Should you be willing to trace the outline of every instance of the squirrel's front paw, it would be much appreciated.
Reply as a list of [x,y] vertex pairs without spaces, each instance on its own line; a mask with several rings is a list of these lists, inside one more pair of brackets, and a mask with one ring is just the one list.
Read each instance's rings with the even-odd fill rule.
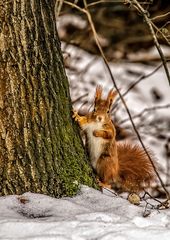
[[101,189],[106,188],[111,189],[111,185],[106,183],[101,182],[97,176],[96,181],[97,183]]
[[101,137],[101,135],[99,131],[98,130],[94,130],[93,132],[93,136],[97,137]]
[[79,117],[78,112],[75,110],[73,110],[73,113],[72,118],[76,121],[78,121]]

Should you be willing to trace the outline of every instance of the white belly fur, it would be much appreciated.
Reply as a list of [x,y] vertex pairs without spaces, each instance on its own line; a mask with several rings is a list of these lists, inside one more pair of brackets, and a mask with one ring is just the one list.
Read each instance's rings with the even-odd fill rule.
[[97,161],[103,151],[103,143],[106,141],[103,138],[99,137],[95,137],[93,134],[94,130],[102,130],[102,125],[104,125],[100,122],[96,123],[97,122],[93,123],[88,123],[88,124],[83,126],[83,130],[85,131],[87,135],[88,147],[89,152],[92,166],[95,170],[96,168]]

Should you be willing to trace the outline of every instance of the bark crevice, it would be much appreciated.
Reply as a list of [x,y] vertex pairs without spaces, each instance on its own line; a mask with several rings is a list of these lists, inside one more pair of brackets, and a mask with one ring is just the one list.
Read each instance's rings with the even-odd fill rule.
[[16,1],[0,0],[0,109],[0,195],[13,194],[21,194],[24,192],[29,191],[48,194],[56,197],[75,194],[78,188],[78,184],[82,183],[90,186],[94,185],[93,173],[86,156],[77,130],[71,118],[71,108],[69,90],[60,48],[60,44],[55,26],[54,7],[54,1],[36,0],[26,1],[28,0]]

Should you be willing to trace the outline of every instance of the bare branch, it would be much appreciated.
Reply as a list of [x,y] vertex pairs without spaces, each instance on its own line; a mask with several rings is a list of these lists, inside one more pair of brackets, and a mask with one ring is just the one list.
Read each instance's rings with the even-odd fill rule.
[[161,18],[168,17],[166,16],[170,15],[170,12],[168,12],[166,13],[161,15],[151,18],[152,21],[154,21]]
[[94,6],[101,3],[124,3],[124,0],[101,0],[87,4],[87,8],[88,7]]
[[72,101],[72,104],[74,104],[78,102],[83,98],[88,96],[88,93],[85,93],[85,94],[79,97]]
[[[141,6],[137,0],[127,0],[127,2],[128,2],[132,5],[133,5],[134,9],[135,7],[139,13],[141,13],[147,24],[150,30],[150,32],[152,36],[153,40],[159,54],[163,64],[169,84],[170,86],[170,76],[166,60],[162,50],[158,41],[153,27],[153,23],[149,17],[148,16],[148,12]],[[162,33],[158,28],[157,30],[162,34]],[[156,27],[155,24],[154,27]]]
[[[128,94],[130,90],[131,90],[139,83],[143,80],[144,80],[151,76],[161,68],[163,64],[162,63],[156,67],[153,71],[146,75],[146,74],[141,75],[138,80],[131,84],[130,87],[121,95],[124,97]],[[117,98],[117,100],[116,100],[114,105],[112,109],[112,111],[116,109],[118,107],[118,103],[120,99],[121,98]]]
[[[127,1],[125,0],[101,0],[87,4],[87,7],[95,6],[95,5],[103,3],[124,3]],[[147,2],[141,2],[141,4],[145,5],[149,5],[153,3],[151,3],[146,1]]]
[[[132,125],[137,136],[147,156],[150,161],[153,168],[161,184],[161,185],[165,192],[168,200],[170,197],[169,193],[164,184],[156,168],[150,155],[145,146],[137,129],[133,120],[129,109],[118,87],[114,77],[110,68],[107,60],[104,53],[99,41],[98,35],[95,28],[90,12],[88,10],[87,1],[85,0],[83,0],[84,4],[85,7],[83,8],[78,7],[76,4],[71,3],[67,1],[65,1],[65,3],[74,7],[82,12],[84,12],[86,15],[90,25],[92,31],[94,36],[95,41],[100,53],[103,60],[105,64],[109,74],[114,86],[117,91],[122,102],[126,110]],[[128,1],[132,2],[129,0],[128,0]],[[136,0],[132,0],[134,1]]]
[[161,34],[161,35],[166,41],[170,46],[170,42],[168,38],[167,39],[167,35],[166,37],[165,34],[160,30],[162,29],[159,29],[152,21],[151,23],[154,29],[155,28],[157,32],[156,35],[157,33]]
[[[168,105],[157,106],[149,108],[147,108],[143,109],[140,113],[135,115],[131,118],[133,118],[134,121],[134,119],[142,117],[142,115],[146,113],[147,112],[158,110],[163,109],[170,108],[170,104],[166,104]],[[123,124],[128,121],[129,121],[129,118],[127,118],[119,122],[119,124]]]
[[137,129],[133,120],[129,109],[118,87],[114,77],[112,73],[108,63],[101,46],[99,42],[97,33],[94,26],[91,15],[87,8],[87,4],[86,0],[83,0],[85,6],[86,12],[91,28],[94,35],[95,40],[100,52],[106,66],[113,83],[115,88],[116,89],[123,104],[125,108],[130,119],[131,123],[138,138],[147,156],[150,161],[155,172],[160,182],[162,187],[166,193],[168,200],[170,197],[169,193],[168,191],[164,185],[164,184],[156,168],[150,155],[145,146]]
[[56,0],[55,8],[55,12],[56,20],[59,16],[64,2],[64,0]]

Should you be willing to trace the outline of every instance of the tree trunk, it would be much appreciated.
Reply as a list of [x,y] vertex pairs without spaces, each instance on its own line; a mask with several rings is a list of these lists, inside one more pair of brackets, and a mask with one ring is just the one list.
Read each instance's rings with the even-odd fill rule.
[[54,10],[54,0],[0,0],[0,195],[15,194],[21,194],[27,191],[46,194],[57,197],[76,194],[79,183],[86,184],[92,186],[94,182],[92,171],[84,151],[77,129],[72,120],[71,115],[71,108],[70,97],[68,87],[68,81],[65,73],[55,21]]

